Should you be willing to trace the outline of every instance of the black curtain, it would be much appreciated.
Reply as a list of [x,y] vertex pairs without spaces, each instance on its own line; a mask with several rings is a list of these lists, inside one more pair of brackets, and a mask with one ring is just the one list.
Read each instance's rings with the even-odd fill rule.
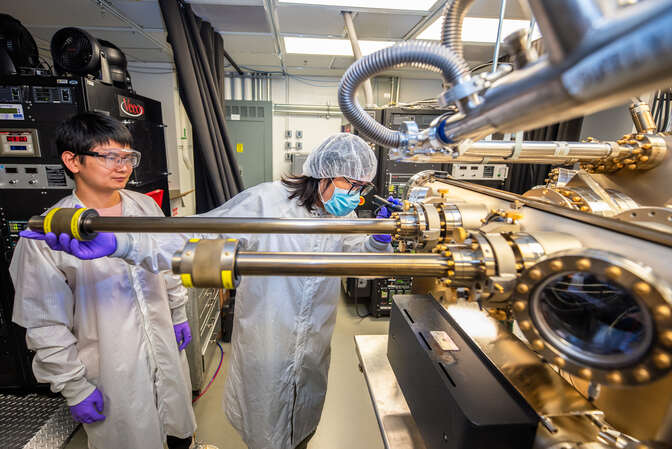
[[184,104],[193,128],[194,142],[194,156],[196,187],[196,207],[197,213],[205,212],[222,204],[243,189],[242,181],[226,127],[223,101],[224,63],[222,38],[210,25],[194,15],[190,6],[179,0],[158,0],[168,34],[168,41],[172,46],[177,73],[181,100]]
[[[544,180],[553,166],[548,164],[512,164],[507,181],[505,185],[505,189],[511,192],[521,194],[537,185],[545,184]],[[559,123],[536,129],[524,133],[523,141],[578,141],[580,138],[581,129],[583,121],[583,117]]]

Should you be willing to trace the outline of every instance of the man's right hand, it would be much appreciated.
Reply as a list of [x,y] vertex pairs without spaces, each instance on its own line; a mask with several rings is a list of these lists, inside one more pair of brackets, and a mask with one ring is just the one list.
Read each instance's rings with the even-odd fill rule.
[[104,407],[104,401],[102,393],[96,388],[89,396],[79,403],[70,407],[71,414],[74,420],[78,422],[90,424],[99,421],[103,421],[106,417],[102,414]]
[[21,237],[39,240],[44,240],[51,249],[55,251],[63,251],[72,255],[82,260],[89,260],[108,256],[114,253],[117,248],[116,236],[112,233],[99,232],[93,240],[87,241],[80,241],[73,239],[68,235],[63,233],[58,236],[53,233],[44,234],[29,230],[25,230],[20,233]]

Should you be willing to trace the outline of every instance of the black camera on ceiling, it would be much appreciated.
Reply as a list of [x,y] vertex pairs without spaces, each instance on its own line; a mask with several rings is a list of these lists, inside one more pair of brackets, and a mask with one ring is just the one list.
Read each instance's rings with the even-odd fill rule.
[[51,39],[51,52],[55,69],[58,74],[64,74],[89,75],[94,76],[109,84],[113,84],[118,87],[131,90],[131,81],[127,69],[127,61],[123,52],[112,43],[104,40],[97,39],[89,33],[79,28],[67,27],[57,31]]

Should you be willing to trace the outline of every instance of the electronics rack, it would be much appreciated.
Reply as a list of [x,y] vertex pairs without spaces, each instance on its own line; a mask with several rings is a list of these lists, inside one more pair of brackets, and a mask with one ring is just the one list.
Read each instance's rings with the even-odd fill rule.
[[55,144],[56,129],[64,119],[79,112],[94,111],[110,115],[120,120],[129,128],[134,139],[134,147],[142,152],[142,163],[134,172],[126,188],[144,193],[159,189],[164,189],[163,207],[165,215],[170,215],[164,135],[160,103],[127,90],[86,78],[14,75],[0,78],[0,349],[0,389],[34,389],[36,384],[31,367],[32,354],[25,348],[25,330],[11,322],[14,292],[8,270],[14,248],[19,238],[19,232],[25,228],[30,217],[43,212],[73,190],[74,183],[66,174],[60,163]]

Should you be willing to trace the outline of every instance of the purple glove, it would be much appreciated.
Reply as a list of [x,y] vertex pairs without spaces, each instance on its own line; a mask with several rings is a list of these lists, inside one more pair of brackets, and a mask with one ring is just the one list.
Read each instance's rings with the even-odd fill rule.
[[69,253],[69,247],[65,248],[60,244],[57,236],[53,233],[49,233],[45,234],[37,231],[33,231],[29,229],[25,229],[19,233],[20,237],[25,238],[36,240],[45,241],[50,248],[55,251],[65,251]]
[[103,421],[106,417],[102,414],[104,406],[104,401],[102,393],[96,388],[90,395],[81,402],[69,408],[73,419],[77,422],[90,424],[99,421]]
[[82,260],[89,260],[108,256],[114,253],[117,248],[117,243],[115,235],[111,233],[100,232],[92,241],[80,241],[73,239],[68,235],[63,233],[58,236],[53,233],[44,234],[30,230],[25,230],[20,232],[21,237],[37,240],[44,240],[51,249],[55,251],[63,251],[76,257]]
[[[390,243],[392,239],[388,233],[383,235],[374,235],[373,238],[377,241],[381,243]],[[386,206],[381,206],[376,217],[377,218],[389,218],[391,214]],[[399,200],[391,196],[387,200],[392,203],[399,205],[403,203]]]
[[185,322],[174,325],[174,330],[177,342],[179,345],[179,350],[182,351],[189,344],[192,339],[190,328],[188,322]]

